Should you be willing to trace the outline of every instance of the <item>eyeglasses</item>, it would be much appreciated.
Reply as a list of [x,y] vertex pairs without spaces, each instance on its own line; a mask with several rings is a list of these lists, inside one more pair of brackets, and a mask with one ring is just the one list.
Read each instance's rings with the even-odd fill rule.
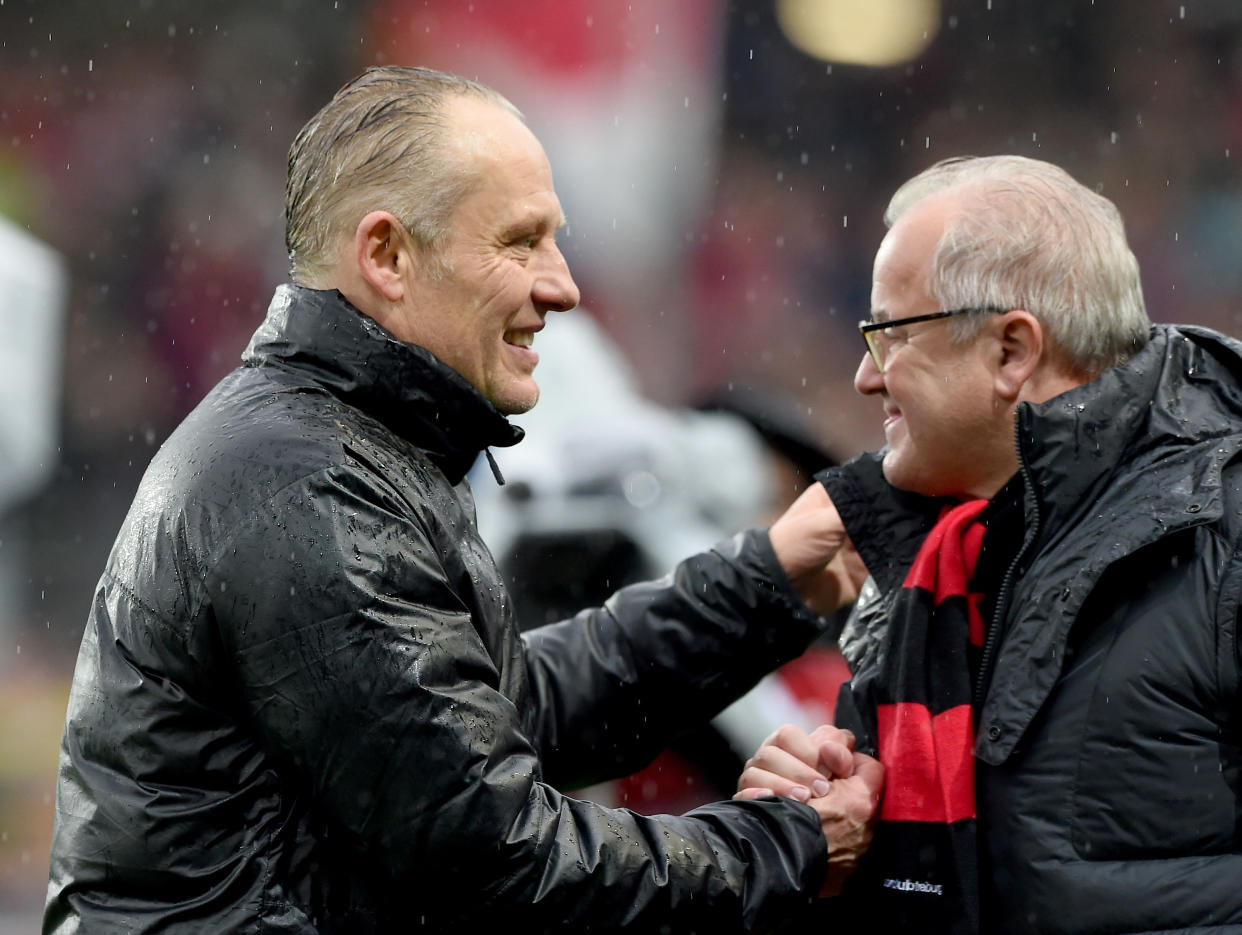
[[990,306],[961,308],[883,321],[860,321],[858,326],[872,360],[878,372],[883,374],[885,370],[885,360],[888,348],[882,336],[887,330],[895,327],[936,320],[976,312],[1005,313],[1008,309]]

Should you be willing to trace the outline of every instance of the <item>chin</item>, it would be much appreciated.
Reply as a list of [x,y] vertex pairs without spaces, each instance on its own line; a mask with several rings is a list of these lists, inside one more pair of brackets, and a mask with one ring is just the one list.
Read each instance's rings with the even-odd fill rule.
[[498,411],[507,416],[519,415],[533,409],[540,397],[538,386],[533,386],[530,391],[524,392],[518,391],[497,396],[489,399]]
[[894,452],[890,449],[882,461],[882,471],[887,482],[898,489],[930,497],[944,496],[946,492],[942,483],[938,483],[936,478],[923,471],[907,468],[899,458],[894,457]]
[[882,462],[882,472],[886,481],[893,486],[905,490],[915,490],[909,485],[916,479],[908,476],[894,450],[890,448],[884,455]]

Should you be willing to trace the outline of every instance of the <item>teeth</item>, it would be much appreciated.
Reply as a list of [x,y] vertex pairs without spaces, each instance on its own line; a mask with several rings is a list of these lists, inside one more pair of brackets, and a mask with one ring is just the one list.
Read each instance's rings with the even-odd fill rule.
[[524,348],[528,348],[532,346],[534,338],[533,332],[513,332],[505,336],[507,343]]

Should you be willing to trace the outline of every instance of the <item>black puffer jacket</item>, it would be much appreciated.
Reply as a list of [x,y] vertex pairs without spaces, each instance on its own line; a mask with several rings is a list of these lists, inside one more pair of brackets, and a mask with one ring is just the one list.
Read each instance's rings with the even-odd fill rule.
[[45,932],[328,932],[608,930],[623,927],[719,933],[764,926],[813,893],[825,873],[825,845],[814,811],[790,800],[716,804],[680,817],[645,817],[562,796],[555,787],[615,775],[644,763],[681,727],[703,720],[813,639],[820,626],[785,582],[765,534],[752,531],[682,564],[669,579],[623,589],[602,608],[520,638],[495,563],[477,535],[465,472],[484,446],[513,444],[521,435],[456,374],[421,349],[396,341],[334,294],[283,287],[239,367],[202,402],[157,454],[142,483],[95,595],[75,674],[61,756]]
[[[1157,326],[1147,347],[1125,365],[1039,406],[1018,407],[1016,437],[1025,491],[1026,541],[1000,590],[985,657],[975,750],[986,931],[1000,932],[1094,933],[1242,931],[1242,739],[1240,735],[1238,619],[1242,564],[1242,344],[1203,329]],[[940,504],[895,491],[883,481],[876,456],[867,456],[823,478],[873,576],[842,643],[858,678],[886,652],[884,618],[888,599],[901,580]]]

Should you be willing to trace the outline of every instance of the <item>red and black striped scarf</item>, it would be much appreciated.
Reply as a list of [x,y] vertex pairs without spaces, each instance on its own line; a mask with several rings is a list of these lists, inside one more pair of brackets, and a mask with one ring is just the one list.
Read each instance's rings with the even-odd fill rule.
[[[886,930],[904,925],[908,931],[966,933],[979,931],[979,896],[973,746],[972,678],[984,638],[984,623],[980,610],[981,595],[970,591],[986,528],[978,520],[989,501],[977,500],[946,509],[925,539],[892,605],[886,654],[875,676],[850,686],[850,712],[860,719],[861,736],[871,738],[886,769],[886,785],[873,843],[850,890],[868,917]],[[847,715],[842,726],[854,727]]]

